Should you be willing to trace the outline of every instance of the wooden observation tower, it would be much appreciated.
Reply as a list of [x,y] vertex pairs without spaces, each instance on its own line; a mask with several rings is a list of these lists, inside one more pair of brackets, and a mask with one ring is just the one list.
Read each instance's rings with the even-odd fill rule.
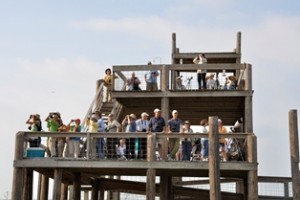
[[[12,198],[17,199],[33,199],[33,186],[38,185],[38,199],[42,200],[49,199],[90,199],[94,200],[103,199],[120,199],[120,192],[145,195],[145,199],[152,200],[158,197],[163,200],[182,199],[225,199],[232,200],[239,199],[258,200],[257,153],[256,137],[253,132],[252,99],[253,94],[252,85],[252,64],[241,63],[241,33],[239,32],[236,39],[236,48],[230,52],[181,52],[176,44],[176,35],[172,34],[172,59],[171,64],[133,65],[112,66],[113,75],[119,77],[113,81],[112,102],[103,102],[103,91],[105,87],[102,80],[97,81],[97,88],[95,97],[87,113],[86,118],[94,111],[98,110],[102,112],[104,120],[109,113],[113,113],[117,120],[121,121],[125,115],[133,113],[139,116],[143,111],[152,115],[154,108],[160,108],[164,119],[169,119],[172,110],[179,110],[181,120],[189,120],[192,125],[199,125],[199,121],[204,118],[209,118],[209,124],[210,130],[208,134],[196,133],[192,134],[138,133],[94,133],[90,132],[70,133],[64,133],[64,137],[76,136],[84,139],[86,145],[81,158],[48,157],[30,158],[24,156],[24,145],[29,137],[38,136],[43,138],[52,137],[62,137],[61,133],[47,132],[17,132],[16,141]],[[122,138],[147,138],[147,159],[127,161],[115,159],[99,159],[91,158],[90,153],[91,142],[92,138]],[[183,161],[179,160],[167,161],[168,147],[168,138],[187,138],[209,138],[210,150],[209,160]],[[235,77],[237,85],[234,89],[226,90],[220,86],[212,90],[200,90],[193,86],[188,89],[180,90],[176,88],[176,78],[185,74],[195,76],[199,68],[213,74],[229,74]],[[143,85],[140,91],[126,91],[126,84],[129,73],[135,72],[143,82],[143,75],[152,70],[159,70],[159,89],[155,91],[146,91]],[[243,149],[243,159],[223,162],[219,158],[218,137],[229,138],[237,138],[242,141]],[[217,129],[217,119],[221,118],[224,125],[231,126],[242,117],[243,123],[239,132],[227,134],[223,136],[219,135]],[[225,192],[220,190],[220,184],[231,182],[235,187],[233,192]],[[193,59],[200,53],[205,54],[207,60],[206,64],[194,64]],[[163,141],[161,149],[161,160],[156,160],[157,140]],[[122,176],[143,177],[145,181],[123,180]],[[207,184],[209,189],[199,189],[186,186]],[[38,184],[33,184],[33,172],[37,172],[39,175]],[[50,191],[49,179],[53,179],[52,198],[48,198]],[[198,179],[191,181],[186,181],[181,177],[193,177]]]

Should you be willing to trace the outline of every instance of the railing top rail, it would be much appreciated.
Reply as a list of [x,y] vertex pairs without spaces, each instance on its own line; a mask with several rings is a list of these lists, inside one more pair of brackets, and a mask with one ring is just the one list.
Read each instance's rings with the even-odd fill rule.
[[245,69],[245,63],[241,64],[236,63],[228,64],[217,63],[214,63],[210,64],[200,64],[202,65],[194,64],[171,64],[151,65],[119,65],[113,66],[113,70],[114,72],[123,71],[138,71],[157,70],[162,70],[163,66],[167,67],[171,70],[197,70],[201,65],[201,69],[223,70],[230,70]]
[[[24,131],[20,131],[23,133],[28,137],[38,137],[36,136],[45,137],[86,137],[88,133],[92,135],[90,136],[97,137],[126,137],[131,138],[142,137],[146,137],[148,136],[146,135],[150,133],[142,132],[137,132],[131,133],[123,132],[40,132]],[[208,138],[208,134],[202,133],[155,133],[156,137],[159,138]],[[253,135],[253,133],[229,133],[227,134],[219,134],[220,139],[221,138],[245,138],[250,135]]]

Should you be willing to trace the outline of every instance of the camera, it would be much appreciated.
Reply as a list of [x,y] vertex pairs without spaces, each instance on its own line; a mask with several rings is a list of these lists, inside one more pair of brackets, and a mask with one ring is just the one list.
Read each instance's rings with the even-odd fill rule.
[[190,81],[194,78],[192,77],[187,78],[188,81]]
[[230,129],[233,133],[237,131],[238,127],[239,129],[240,127],[243,122],[243,118],[242,117],[236,121],[233,127],[230,127]]

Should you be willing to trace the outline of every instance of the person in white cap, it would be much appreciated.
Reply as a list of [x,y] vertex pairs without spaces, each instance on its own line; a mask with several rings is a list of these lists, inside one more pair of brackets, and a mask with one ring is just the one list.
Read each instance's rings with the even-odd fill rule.
[[[141,115],[141,118],[136,121],[137,128],[137,132],[146,132],[147,130],[148,125],[149,127],[149,122],[148,118],[149,114],[145,112],[144,111]],[[147,145],[147,138],[139,138],[139,150],[138,154],[140,159],[146,159]]]
[[[173,110],[172,113],[172,118],[168,121],[167,126],[167,132],[170,133],[182,133],[183,131],[183,125],[182,121],[178,118],[178,112],[177,110]],[[168,155],[168,159],[171,160],[175,160],[176,158],[176,154],[179,149],[179,138],[169,138],[169,148],[170,154]]]
[[[161,117],[161,112],[157,107],[154,111],[154,117],[151,118],[149,122],[148,131],[151,132],[160,132],[164,133],[165,131],[165,121],[163,117]],[[158,143],[159,155],[163,155],[162,149],[162,145],[164,141],[160,139],[156,142]]]

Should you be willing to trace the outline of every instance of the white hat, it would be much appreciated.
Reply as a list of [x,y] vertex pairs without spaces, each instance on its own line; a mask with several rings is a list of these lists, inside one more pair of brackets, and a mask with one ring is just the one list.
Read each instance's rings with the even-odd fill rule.
[[144,112],[140,115],[142,116],[147,115],[145,116],[149,116],[149,114],[145,112]]
[[135,114],[131,114],[128,116],[134,119],[136,119],[136,115]]
[[160,112],[160,109],[156,108],[154,111],[154,113],[159,112]]
[[177,110],[173,110],[172,113],[172,114],[177,113],[179,112]]

